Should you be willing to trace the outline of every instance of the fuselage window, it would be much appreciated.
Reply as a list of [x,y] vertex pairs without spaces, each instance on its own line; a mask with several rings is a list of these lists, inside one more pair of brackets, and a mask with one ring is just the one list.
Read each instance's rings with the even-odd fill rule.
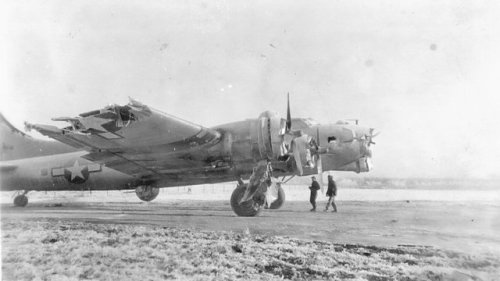
[[333,142],[331,141],[336,141],[336,137],[335,136],[332,136],[328,137],[328,143]]

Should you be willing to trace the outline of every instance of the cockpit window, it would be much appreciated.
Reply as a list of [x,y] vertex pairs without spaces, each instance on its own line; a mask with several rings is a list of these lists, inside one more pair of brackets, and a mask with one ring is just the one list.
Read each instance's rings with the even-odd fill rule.
[[328,144],[329,143],[333,141],[336,141],[336,137],[334,136],[329,136],[327,140],[328,140]]

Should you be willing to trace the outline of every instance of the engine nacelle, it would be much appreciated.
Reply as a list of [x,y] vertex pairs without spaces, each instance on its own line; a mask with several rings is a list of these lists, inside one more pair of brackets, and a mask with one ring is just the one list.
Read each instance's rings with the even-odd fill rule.
[[285,132],[286,126],[286,120],[281,118],[279,114],[269,111],[265,111],[257,118],[255,126],[254,136],[256,136],[255,140],[257,143],[260,156],[260,159],[276,159],[283,154],[282,148],[283,140],[283,136]]
[[365,140],[357,140],[355,139],[349,142],[342,142],[334,141],[328,144],[326,153],[321,155],[322,171],[330,171],[334,170],[345,171],[364,172],[368,172],[371,168],[371,163],[369,159],[371,156],[371,151]]
[[353,171],[357,173],[364,172],[369,172],[372,168],[372,166],[370,158],[364,157],[362,157],[356,161],[344,166],[339,168],[338,170],[343,171]]

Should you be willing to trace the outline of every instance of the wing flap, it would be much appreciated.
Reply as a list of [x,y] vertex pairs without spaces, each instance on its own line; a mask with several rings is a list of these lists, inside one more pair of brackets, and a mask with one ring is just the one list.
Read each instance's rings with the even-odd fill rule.
[[82,158],[98,163],[104,164],[108,167],[114,169],[123,173],[137,177],[156,176],[160,176],[157,172],[146,165],[141,164],[141,163],[127,158],[115,153],[109,152],[99,152],[97,153],[90,153],[82,156]]
[[102,152],[90,153],[83,156],[82,157],[93,162],[104,164],[108,167],[127,174],[137,177],[159,177],[179,171],[205,171],[214,169],[211,164],[204,161],[196,157],[189,156],[196,153],[198,157],[198,153],[192,151],[189,153],[182,152],[170,153],[150,153],[146,154],[142,153],[122,153]]

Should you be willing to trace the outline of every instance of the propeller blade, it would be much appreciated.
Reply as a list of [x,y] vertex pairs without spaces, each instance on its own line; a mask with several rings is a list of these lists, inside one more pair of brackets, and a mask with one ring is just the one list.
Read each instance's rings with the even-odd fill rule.
[[317,127],[317,137],[316,135],[317,139],[317,145],[319,149],[320,146],[320,140],[319,131],[319,127]]
[[318,175],[321,179],[321,184],[323,185],[325,184],[323,175],[322,164],[321,156],[318,155],[317,164],[316,163],[317,167]]
[[[319,127],[317,127],[316,134],[317,134],[316,139],[316,146],[315,150],[316,162],[315,164],[317,168],[318,173],[321,177],[322,173],[322,166],[320,153],[321,154],[322,152],[323,154],[325,149],[322,149],[320,145],[320,138],[319,131]],[[323,178],[321,182],[323,183]]]
[[322,163],[321,158],[318,154],[318,158],[316,159],[317,167],[316,165],[318,173],[320,176],[323,172],[322,167]]
[[290,108],[289,93],[287,93],[287,113],[286,126],[286,130],[287,132],[291,130],[292,124],[291,117]]
[[373,142],[373,138],[374,138],[380,134],[380,131],[375,133],[375,134],[373,133],[374,131],[373,127],[371,130],[370,128],[370,135],[368,141],[369,139],[368,146],[370,146],[371,144],[375,144],[377,143]]
[[299,145],[298,145],[296,141],[298,139],[296,139],[292,141],[292,150],[293,155],[296,165],[298,172],[299,172],[299,176],[302,176],[303,174],[302,162],[301,158]]
[[295,164],[297,167],[297,171],[299,172],[299,176],[301,176],[304,174],[304,170],[302,168],[302,160],[300,157],[300,150],[296,142],[292,142],[293,155],[293,159],[295,159]]

